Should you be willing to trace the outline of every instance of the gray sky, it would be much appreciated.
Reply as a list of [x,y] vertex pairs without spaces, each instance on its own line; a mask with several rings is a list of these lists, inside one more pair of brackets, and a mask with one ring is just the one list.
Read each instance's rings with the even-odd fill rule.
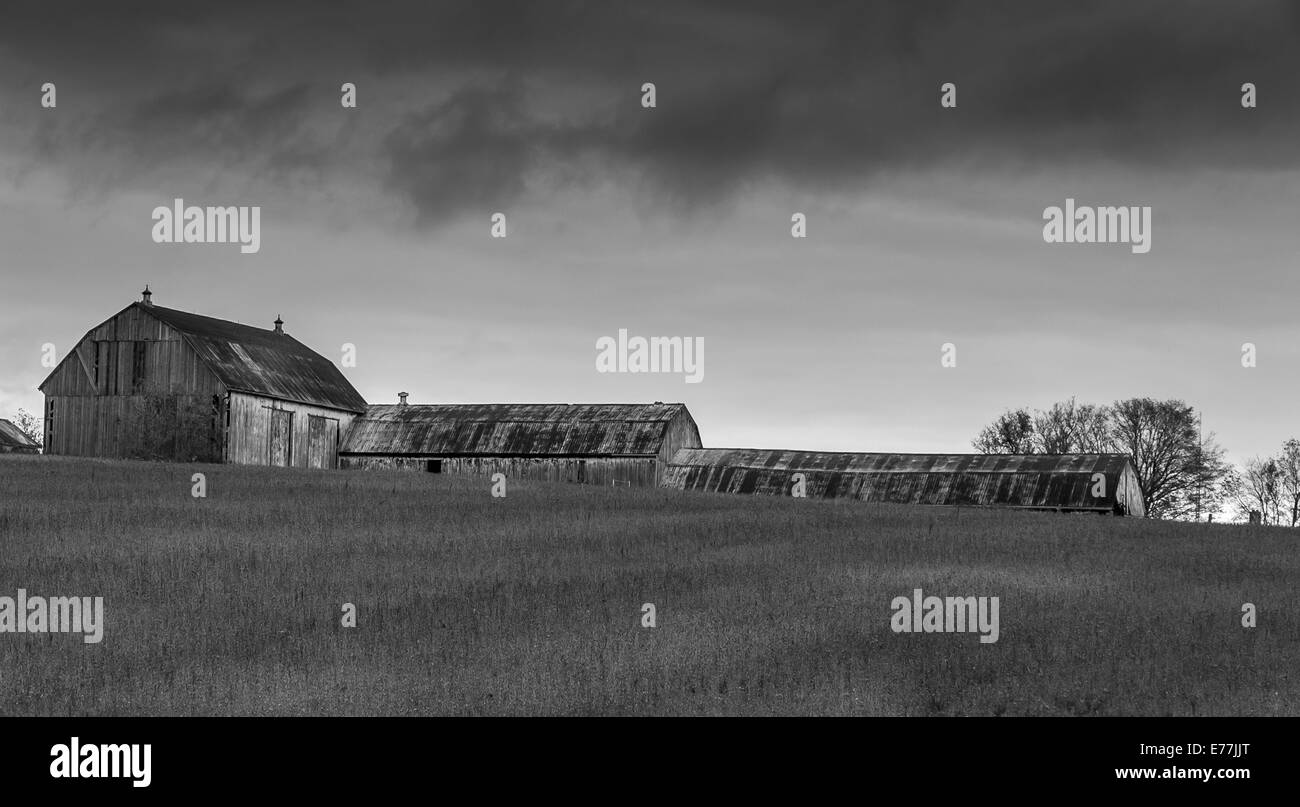
[[[158,304],[267,327],[281,313],[291,334],[337,361],[344,343],[357,345],[358,366],[345,372],[370,402],[391,402],[404,389],[418,402],[685,401],[709,445],[860,451],[966,451],[979,428],[1008,407],[1141,396],[1180,397],[1197,406],[1235,460],[1270,451],[1300,430],[1296,247],[1300,154],[1300,11],[1284,2],[953,3],[604,2],[337,4],[93,4],[57,14],[50,3],[17,3],[0,31],[0,415],[40,409],[41,345],[53,341],[61,352],[152,284]],[[233,245],[154,245],[150,212],[178,197],[196,205],[261,205],[261,252],[245,256]],[[1151,205],[1152,251],[1136,256],[1126,246],[1044,244],[1042,212],[1070,197],[1085,205]],[[687,385],[680,375],[598,375],[594,342],[625,327],[633,334],[703,337],[705,381]],[[940,109],[940,84],[957,83],[958,108]],[[358,109],[339,106],[341,83],[358,85]],[[490,215],[507,215],[509,238],[489,238]],[[1241,109],[1241,83],[1258,85],[1258,109]],[[808,239],[790,238],[790,215],[808,215]],[[58,108],[40,108],[40,85],[57,83]],[[656,83],[658,108],[640,108],[642,83]],[[1241,367],[1241,344],[1258,345],[1258,367]],[[957,368],[939,366],[942,343],[957,345]]]

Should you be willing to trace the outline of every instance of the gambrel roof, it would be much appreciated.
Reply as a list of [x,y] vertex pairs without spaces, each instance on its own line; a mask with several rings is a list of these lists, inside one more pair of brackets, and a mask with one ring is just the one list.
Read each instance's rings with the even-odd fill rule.
[[228,390],[359,413],[366,411],[366,402],[333,363],[287,334],[154,305],[137,302],[122,311],[136,308],[177,331],[205,365]]

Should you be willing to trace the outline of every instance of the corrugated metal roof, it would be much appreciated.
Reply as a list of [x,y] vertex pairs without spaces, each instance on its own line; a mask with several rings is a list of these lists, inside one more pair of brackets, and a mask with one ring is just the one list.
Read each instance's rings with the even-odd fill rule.
[[468,456],[654,456],[661,450],[670,421],[685,410],[684,404],[486,404],[478,405],[380,405],[368,407],[365,415],[353,422],[340,453],[358,454]]
[[365,412],[367,404],[334,364],[287,334],[152,305],[137,303],[138,307],[180,332],[205,363],[227,388],[297,402],[354,412]]
[[0,419],[0,445],[12,448],[35,449],[41,447],[29,439],[10,421],[5,419]]
[[[1121,475],[1130,464],[1128,456],[1111,454],[1045,455],[961,455],[809,452],[753,449],[683,449],[676,452],[663,477],[664,487],[688,490],[789,495],[793,473],[805,473],[808,497],[845,498],[897,503],[944,505],[989,505],[1081,509],[1110,509],[1115,501]],[[1097,472],[1106,476],[1106,497],[1093,497],[1093,475]]]

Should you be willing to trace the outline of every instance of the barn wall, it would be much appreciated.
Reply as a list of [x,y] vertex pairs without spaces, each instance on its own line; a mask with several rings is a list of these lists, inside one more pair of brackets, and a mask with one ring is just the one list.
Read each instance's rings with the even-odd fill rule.
[[222,387],[177,331],[132,306],[91,331],[70,352],[41,387],[46,396],[46,453],[72,456],[141,457],[186,460],[219,458]]
[[702,448],[701,441],[697,425],[688,412],[684,409],[670,421],[666,428],[663,442],[658,453],[655,484],[660,485],[663,480],[664,469],[668,466],[677,450],[684,448]]
[[[220,399],[205,394],[166,396],[46,396],[45,453],[53,455],[215,461],[221,456]],[[169,442],[171,435],[182,435],[181,441]]]
[[[271,465],[271,436],[273,411],[287,412],[291,415],[288,466],[298,468],[321,467],[327,469],[338,468],[337,455],[338,447],[356,415],[352,413],[310,405],[276,400],[246,393],[232,392],[229,397],[229,414],[226,427],[228,446],[224,459],[231,464]],[[330,425],[324,462],[311,463],[314,457],[311,451],[311,416],[322,418]]]
[[340,468],[354,470],[398,470],[426,472],[429,460],[440,460],[442,473],[491,475],[500,472],[508,477],[557,482],[572,482],[604,486],[625,484],[640,487],[656,487],[658,463],[654,458],[614,458],[464,457],[442,458],[430,456],[373,456],[345,455],[340,458]]
[[1131,465],[1126,465],[1119,479],[1116,489],[1116,499],[1119,506],[1123,508],[1125,514],[1134,517],[1145,517],[1145,502],[1137,478],[1136,474]]

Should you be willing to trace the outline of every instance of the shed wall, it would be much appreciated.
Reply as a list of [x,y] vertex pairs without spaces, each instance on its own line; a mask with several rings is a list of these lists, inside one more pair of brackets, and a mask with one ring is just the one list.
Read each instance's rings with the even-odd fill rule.
[[397,470],[427,472],[429,461],[440,462],[440,473],[491,475],[500,472],[508,477],[554,482],[569,482],[602,486],[621,485],[652,487],[657,485],[658,462],[653,458],[594,458],[484,457],[386,456],[349,455],[340,458],[340,468],[354,470]]
[[[246,393],[232,392],[229,396],[229,415],[226,431],[228,441],[225,459],[228,463],[265,466],[272,464],[272,420],[288,417],[289,423],[286,467],[330,469],[338,467],[338,447],[356,415],[349,412],[267,398]],[[317,451],[313,451],[312,417],[323,419],[326,427],[323,440],[319,430],[315,444]]]

